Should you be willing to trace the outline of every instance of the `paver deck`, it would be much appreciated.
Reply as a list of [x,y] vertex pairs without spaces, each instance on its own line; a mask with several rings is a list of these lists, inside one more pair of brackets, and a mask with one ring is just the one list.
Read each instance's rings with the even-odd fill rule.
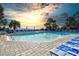
[[0,41],[0,56],[50,56],[49,50],[56,46],[65,42],[70,41],[66,38],[67,39],[63,38],[61,39],[60,39],[54,42],[47,42],[39,43],[31,42],[17,41]]

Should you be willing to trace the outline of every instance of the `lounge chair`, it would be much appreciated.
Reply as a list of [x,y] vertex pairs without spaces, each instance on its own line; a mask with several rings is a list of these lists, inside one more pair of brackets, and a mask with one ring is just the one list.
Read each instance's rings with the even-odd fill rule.
[[64,56],[68,53],[62,50],[59,50],[59,51],[55,53],[59,56]]
[[72,39],[72,41],[78,41],[79,43],[79,39]]
[[25,28],[24,31],[25,32],[26,32]]
[[54,48],[50,50],[51,56],[54,55],[59,56],[63,56],[67,54],[67,52],[61,50],[56,48]]
[[9,33],[14,33],[14,30],[9,30]]
[[73,55],[74,56],[78,55],[79,54],[79,50],[73,48],[63,45],[60,46],[56,48],[59,49],[69,53]]
[[78,36],[76,37],[75,38],[75,39],[79,39],[79,36]]
[[[58,54],[54,54],[58,51],[60,50],[58,49],[54,48],[50,50],[51,56],[53,54],[57,56],[58,56]],[[52,51],[52,52],[51,53],[51,51]]]
[[73,48],[77,49],[78,51],[79,49],[79,45],[70,44],[68,43],[64,43],[63,45]]
[[19,30],[15,30],[15,32],[19,32]]
[[77,32],[77,30],[72,30],[72,32]]
[[75,38],[70,41],[74,42],[79,43],[79,39],[75,39]]
[[[78,50],[74,48],[69,47],[64,45],[62,45],[58,46],[58,47],[51,50],[49,51],[53,53],[51,54],[55,54],[59,56],[68,56],[69,55],[74,56],[79,55],[79,50]],[[55,53],[55,49],[58,49],[57,53],[56,51]]]
[[[50,49],[51,55],[54,54],[60,56],[78,56],[79,54],[79,36],[75,38],[70,41],[67,42],[62,44],[62,45],[59,46],[54,48],[51,50]],[[56,50],[55,51],[55,49],[56,49]]]
[[56,49],[58,48],[52,48],[54,49],[50,50],[51,56],[53,55],[58,56],[74,56],[70,53],[68,53],[62,50]]
[[79,43],[73,42],[74,41],[70,41],[65,43],[73,45],[79,45]]
[[23,30],[20,30],[20,32],[23,32]]

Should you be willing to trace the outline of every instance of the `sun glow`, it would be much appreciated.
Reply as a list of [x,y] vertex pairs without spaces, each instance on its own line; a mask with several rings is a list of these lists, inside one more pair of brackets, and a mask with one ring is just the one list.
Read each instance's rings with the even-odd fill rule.
[[45,19],[43,14],[41,14],[43,13],[39,11],[41,10],[35,10],[37,11],[33,11],[25,13],[24,13],[16,17],[17,20],[21,22],[21,26],[24,27],[25,27],[28,26],[26,27],[31,26],[43,26],[45,22],[44,19]]
[[56,10],[55,8],[59,6],[55,6],[51,4],[50,3],[47,7],[46,5],[43,9],[40,5],[36,4],[35,4],[31,5],[29,12],[28,10],[27,12],[27,8],[26,6],[24,10],[26,11],[22,12],[11,10],[12,11],[7,11],[9,16],[12,16],[13,19],[20,21],[21,25],[21,27],[27,27],[34,26],[32,27],[36,26],[34,27],[40,27],[40,28],[44,27],[44,23],[46,22],[46,18],[48,17],[48,14]]

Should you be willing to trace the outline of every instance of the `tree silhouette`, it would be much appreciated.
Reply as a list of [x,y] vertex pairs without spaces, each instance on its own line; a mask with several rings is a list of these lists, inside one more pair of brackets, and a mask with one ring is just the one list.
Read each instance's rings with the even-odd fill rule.
[[54,31],[58,29],[58,25],[56,24],[56,20],[53,20],[53,18],[48,18],[47,22],[45,23],[47,24],[44,24],[47,30],[53,30]]
[[9,27],[15,30],[17,27],[20,27],[20,22],[15,20],[11,20],[10,25],[9,23]]
[[7,19],[4,18],[4,13],[3,12],[4,10],[1,4],[0,5],[0,29],[5,30],[5,28],[7,24]]
[[77,29],[77,22],[73,16],[69,17],[66,19],[65,25],[62,27],[62,29],[70,31],[76,29]]
[[0,21],[3,17],[4,19],[4,13],[3,12],[4,10],[1,4],[0,5]]

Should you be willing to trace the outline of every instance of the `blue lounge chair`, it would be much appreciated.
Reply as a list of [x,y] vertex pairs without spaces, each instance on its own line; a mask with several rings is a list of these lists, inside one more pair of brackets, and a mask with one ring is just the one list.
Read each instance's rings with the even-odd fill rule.
[[[71,56],[78,56],[79,54],[79,36],[75,37],[77,38],[72,39],[72,40],[62,44],[62,45],[59,46],[51,50],[51,52],[52,52],[57,55],[62,56],[68,56],[66,55]],[[55,51],[55,49],[56,49],[56,50]]]
[[63,45],[60,46],[56,48],[59,49],[69,53],[73,55],[74,56],[78,55],[79,54],[79,50],[73,48]]
[[14,30],[10,30],[10,33],[14,33]]
[[55,53],[59,56],[64,56],[68,53],[67,52],[60,50]]
[[23,30],[20,30],[20,32],[23,32]]
[[[56,48],[54,48],[50,50],[51,56],[53,55],[60,56],[70,55],[70,54],[66,52]],[[71,56],[72,56],[72,55],[71,54]]]
[[72,41],[68,42],[65,43],[69,44],[74,45],[79,45],[79,43],[76,43]]
[[72,41],[78,41],[79,43],[79,39],[72,39]]
[[62,45],[65,45],[73,48],[74,46],[75,49],[79,49],[79,44],[78,44],[74,42],[67,42]]
[[17,32],[19,32],[19,30],[14,30]]
[[25,28],[24,31],[25,32],[26,32]]
[[77,30],[72,30],[72,32],[77,32]]
[[75,40],[71,41],[78,44],[79,44],[79,41]]
[[78,36],[76,37],[75,38],[75,39],[79,39],[79,36]]
[[73,42],[79,43],[79,36],[77,36],[77,37],[71,40]]
[[[50,50],[51,55],[52,57],[52,53],[53,54],[57,56],[59,55],[55,52],[59,51],[59,49],[54,48]],[[52,51],[52,52],[51,53],[51,51]]]
[[[77,50],[64,45],[61,45],[61,46],[54,48],[51,50],[50,49],[51,55],[54,54],[60,56],[68,56],[66,55],[72,56],[76,56],[77,53],[78,55],[78,51]],[[72,52],[73,52],[73,53],[72,54]]]

